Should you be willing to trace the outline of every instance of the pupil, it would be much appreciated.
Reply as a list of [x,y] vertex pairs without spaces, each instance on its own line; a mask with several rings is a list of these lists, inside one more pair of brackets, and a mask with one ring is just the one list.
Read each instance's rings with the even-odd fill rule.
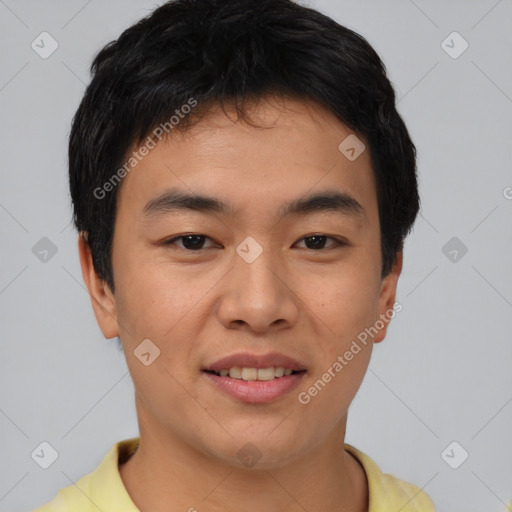
[[[200,249],[204,241],[204,236],[200,235],[188,235],[183,237],[183,245],[188,249]],[[327,237],[315,235],[306,238],[306,246],[311,249],[320,249],[325,246],[326,238]]]
[[[184,237],[183,238],[183,244],[186,248],[191,249],[198,249],[202,248],[200,247],[204,241],[204,236],[198,235],[189,235]],[[189,243],[193,240],[192,239],[200,243]]]
[[[308,246],[308,248],[321,248],[325,245],[325,241],[326,237],[324,236],[312,236],[306,238],[306,246]],[[308,240],[310,241],[311,240],[315,241],[315,239],[317,243],[313,242],[312,247],[309,247]],[[320,243],[317,242],[320,240]]]

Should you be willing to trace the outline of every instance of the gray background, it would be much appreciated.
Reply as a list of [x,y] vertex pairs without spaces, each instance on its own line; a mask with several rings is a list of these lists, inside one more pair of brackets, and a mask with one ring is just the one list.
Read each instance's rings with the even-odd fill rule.
[[[417,145],[422,209],[405,249],[405,261],[397,297],[404,309],[393,319],[386,340],[375,348],[369,371],[351,409],[346,440],[371,456],[383,470],[425,488],[440,511],[503,511],[512,496],[512,273],[510,267],[512,248],[512,113],[512,3],[506,0],[442,1],[411,0],[365,1],[311,0],[307,3],[365,36],[383,58],[397,92],[399,108]],[[157,5],[152,1],[57,1],[0,0],[0,33],[2,53],[0,72],[0,120],[1,161],[0,220],[1,231],[0,276],[1,350],[0,415],[1,438],[0,511],[26,511],[53,498],[57,490],[95,469],[110,447],[119,440],[138,435],[131,380],[123,356],[113,341],[105,341],[97,325],[81,276],[67,186],[66,150],[71,119],[89,80],[88,67],[96,51]],[[43,440],[49,442],[59,453],[57,460],[45,471],[30,456]],[[46,30],[60,46],[45,60],[30,45]],[[463,41],[446,37],[456,30],[470,46],[455,59],[444,50],[459,53]],[[51,240],[58,252],[42,253],[45,237]],[[447,464],[460,464],[465,450],[470,456],[455,470]]]

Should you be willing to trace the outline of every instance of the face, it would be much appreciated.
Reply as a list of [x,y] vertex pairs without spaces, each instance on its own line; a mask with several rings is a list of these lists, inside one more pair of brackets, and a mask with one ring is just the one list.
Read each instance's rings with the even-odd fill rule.
[[[348,408],[362,381],[369,362],[373,343],[384,339],[386,326],[363,344],[360,334],[392,310],[401,258],[392,273],[381,280],[381,255],[377,196],[368,147],[354,160],[350,160],[337,148],[352,132],[331,114],[313,103],[289,99],[279,102],[266,99],[253,106],[251,117],[262,129],[235,122],[218,109],[182,134],[176,133],[161,142],[126,176],[119,191],[113,246],[114,296],[93,272],[86,244],[80,245],[83,274],[92,296],[97,320],[106,338],[120,336],[136,392],[137,413],[145,429],[195,448],[201,454],[237,467],[250,442],[256,447],[262,469],[290,463],[343,436]],[[186,199],[185,195],[210,199]]]

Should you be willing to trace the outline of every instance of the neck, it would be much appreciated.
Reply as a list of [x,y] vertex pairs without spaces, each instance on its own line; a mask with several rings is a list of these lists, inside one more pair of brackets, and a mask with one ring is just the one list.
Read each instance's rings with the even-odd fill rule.
[[[160,429],[138,410],[140,433],[139,447],[129,460],[119,467],[122,480],[132,500],[141,511],[164,512],[202,511],[215,512],[238,512],[242,507],[245,512],[299,512],[321,510],[327,512],[368,512],[368,488],[364,471],[357,461],[344,450],[345,425],[323,442],[287,465],[266,469],[240,469],[198,450],[167,430]],[[144,425],[151,425],[150,432]]]

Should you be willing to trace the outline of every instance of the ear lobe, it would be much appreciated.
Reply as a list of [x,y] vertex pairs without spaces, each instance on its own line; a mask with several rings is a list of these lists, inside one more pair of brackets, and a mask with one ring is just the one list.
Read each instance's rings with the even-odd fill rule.
[[78,246],[82,275],[90,296],[93,309],[97,322],[104,336],[109,339],[119,336],[115,298],[106,282],[99,278],[93,264],[91,251],[88,243],[85,238],[85,234],[80,233],[78,240]]
[[402,269],[403,261],[403,251],[400,251],[397,255],[395,263],[392,268],[391,272],[382,280],[381,290],[379,298],[378,309],[379,318],[375,322],[381,321],[384,323],[384,327],[380,329],[373,339],[374,343],[379,343],[385,338],[390,318],[389,311],[395,311],[393,307],[395,303],[397,283]]

